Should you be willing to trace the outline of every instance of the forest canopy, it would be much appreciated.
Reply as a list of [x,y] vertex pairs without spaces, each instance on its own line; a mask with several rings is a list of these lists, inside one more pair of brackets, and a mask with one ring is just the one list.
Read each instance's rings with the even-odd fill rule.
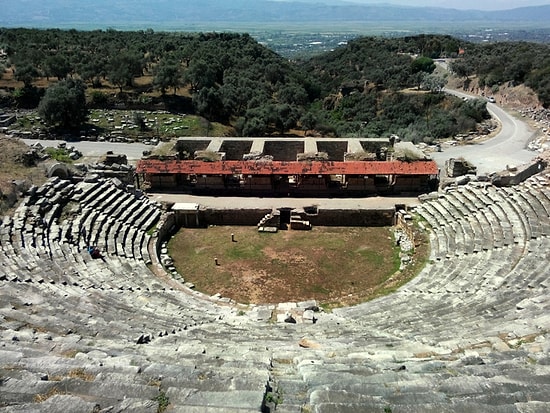
[[524,82],[535,89],[545,104],[550,104],[548,47],[529,43],[490,45],[467,44],[449,36],[427,35],[393,38],[371,37],[355,39],[333,51],[302,61],[289,61],[260,44],[247,34],[221,33],[190,33],[107,30],[83,31],[71,30],[0,29],[0,47],[3,57],[0,67],[4,79],[11,77],[20,84],[13,90],[4,88],[0,104],[38,106],[41,99],[59,95],[59,91],[45,95],[43,90],[67,79],[83,81],[88,107],[112,107],[121,103],[128,106],[164,103],[171,111],[192,112],[209,120],[232,126],[235,134],[245,136],[283,135],[293,130],[324,135],[374,137],[396,134],[413,141],[430,141],[474,130],[478,122],[488,116],[484,101],[465,101],[440,92],[447,81],[444,75],[436,70],[435,58],[456,58],[451,68],[459,76],[478,75],[482,84],[493,85],[508,82]]

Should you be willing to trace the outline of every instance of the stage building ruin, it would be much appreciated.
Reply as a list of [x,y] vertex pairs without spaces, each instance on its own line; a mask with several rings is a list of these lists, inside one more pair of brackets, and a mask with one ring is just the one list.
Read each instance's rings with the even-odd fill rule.
[[[377,146],[367,152],[363,148],[373,143],[357,142],[360,146],[360,151],[343,153],[343,160],[331,160],[327,153],[317,151],[317,142],[306,141],[301,145],[310,151],[293,154],[294,160],[289,160],[289,153],[281,155],[283,160],[276,159],[275,155],[265,155],[263,148],[273,146],[280,141],[267,145],[254,143],[250,146],[261,150],[250,153],[242,154],[240,160],[228,160],[225,153],[215,150],[227,145],[218,138],[216,143],[217,148],[212,145],[198,151],[194,159],[181,159],[177,155],[159,158],[150,157],[139,160],[135,171],[138,186],[155,191],[171,191],[204,194],[222,195],[273,196],[344,196],[393,195],[393,194],[414,195],[431,191],[437,188],[439,171],[435,162],[428,159],[403,160],[395,157],[396,151],[388,149],[383,143],[390,145],[390,141],[376,140]],[[330,142],[324,141],[321,146],[330,148]],[[211,152],[212,159],[205,159],[205,153]],[[343,141],[335,142],[341,148]],[[296,143],[286,147],[296,147]]]

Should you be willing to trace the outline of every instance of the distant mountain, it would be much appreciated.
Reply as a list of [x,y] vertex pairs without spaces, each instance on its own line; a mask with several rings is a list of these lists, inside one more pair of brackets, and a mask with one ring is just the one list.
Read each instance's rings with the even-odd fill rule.
[[547,24],[550,20],[550,5],[518,8],[513,10],[493,11],[460,10],[443,8],[398,6],[389,4],[363,5],[335,0],[316,1],[311,0],[293,1],[249,0],[155,0],[96,0],[88,2],[69,0],[19,0],[4,2],[0,16],[0,26],[49,27],[66,26],[72,24],[76,27],[83,25],[101,27],[120,24],[146,24],[210,22],[330,22],[357,21],[430,22],[535,22]]

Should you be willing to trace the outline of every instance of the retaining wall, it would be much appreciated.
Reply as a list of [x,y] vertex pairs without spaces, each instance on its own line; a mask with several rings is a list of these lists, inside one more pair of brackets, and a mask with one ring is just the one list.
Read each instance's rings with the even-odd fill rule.
[[199,221],[202,226],[215,225],[233,225],[256,226],[265,215],[272,212],[271,208],[267,209],[212,209],[208,208],[199,210]]
[[394,208],[376,210],[370,209],[324,210],[320,209],[317,215],[313,216],[309,215],[308,218],[311,224],[315,226],[339,226],[343,227],[362,226],[372,227],[387,226],[393,225],[393,217],[395,212]]
[[[301,214],[303,218],[309,220],[312,225],[317,226],[371,226],[375,227],[382,226],[393,226],[394,208],[386,209],[335,209],[327,210],[319,209],[317,214]],[[199,220],[202,225],[244,225],[255,226],[267,214],[272,213],[271,209],[236,209],[232,210],[226,209],[221,210],[215,209],[201,209],[199,212]]]
[[496,177],[491,182],[496,186],[502,187],[503,186],[510,186],[517,185],[534,175],[541,172],[546,168],[547,164],[545,161],[538,160],[533,163],[518,171],[513,174],[507,175],[500,175]]
[[156,257],[160,253],[162,241],[163,242],[167,240],[177,231],[176,224],[176,217],[175,213],[169,212],[171,213],[164,213],[157,224],[156,233],[152,240],[154,244],[156,251]]

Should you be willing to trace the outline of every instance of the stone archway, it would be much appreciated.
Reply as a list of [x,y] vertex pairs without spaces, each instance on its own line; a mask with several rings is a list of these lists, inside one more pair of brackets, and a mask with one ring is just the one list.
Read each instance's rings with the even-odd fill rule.
[[69,178],[69,171],[66,164],[62,163],[55,163],[48,168],[48,172],[47,173],[48,177],[58,177],[65,180]]

